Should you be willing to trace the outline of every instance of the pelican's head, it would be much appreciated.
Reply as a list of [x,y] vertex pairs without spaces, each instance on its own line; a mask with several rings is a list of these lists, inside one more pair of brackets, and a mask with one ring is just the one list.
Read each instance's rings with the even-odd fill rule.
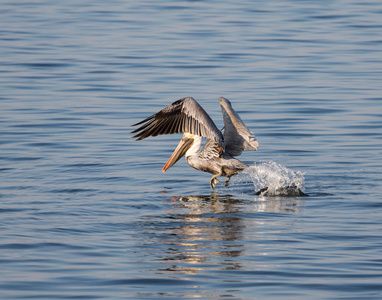
[[[171,156],[165,165],[162,170],[164,172],[169,168],[175,164],[180,158],[186,154],[189,149],[193,146],[193,145],[198,147],[197,148],[195,152],[199,149],[200,146],[201,137],[194,135],[190,133],[184,133],[184,134],[180,142]],[[194,141],[198,141],[199,145],[194,145]]]

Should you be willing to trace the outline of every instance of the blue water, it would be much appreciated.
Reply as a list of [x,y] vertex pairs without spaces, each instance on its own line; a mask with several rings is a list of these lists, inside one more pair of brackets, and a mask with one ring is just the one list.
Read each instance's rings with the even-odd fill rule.
[[[382,2],[376,1],[116,1],[2,1],[0,9],[0,299],[382,299]],[[219,128],[224,127],[217,97],[228,97],[245,123],[256,136],[260,146],[257,152],[247,151],[239,158],[251,166],[249,171],[232,178],[230,189],[218,184],[215,194],[209,188],[210,175],[190,168],[183,159],[164,174],[160,171],[181,138],[178,134],[137,141],[131,138],[132,125],[184,96],[192,96],[206,109]],[[283,195],[255,196],[256,189],[266,184],[284,184],[297,181],[309,197],[292,197]]]

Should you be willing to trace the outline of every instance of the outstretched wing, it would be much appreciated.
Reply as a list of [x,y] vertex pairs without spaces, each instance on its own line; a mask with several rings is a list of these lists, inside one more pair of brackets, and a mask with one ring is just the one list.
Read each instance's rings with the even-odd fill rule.
[[224,148],[223,138],[221,133],[212,120],[202,107],[191,97],[187,97],[176,101],[162,110],[138,123],[132,126],[143,125],[131,133],[138,133],[132,138],[137,138],[137,140],[141,140],[150,136],[155,136],[165,134],[183,133],[186,132],[204,137],[208,139],[211,139],[219,143]]
[[222,97],[220,97],[219,100],[222,109],[224,124],[224,134],[223,134],[225,146],[225,152],[233,156],[238,156],[242,153],[244,149],[251,150],[258,150],[258,143],[255,137],[248,129],[244,124],[238,114],[233,109],[229,100]]

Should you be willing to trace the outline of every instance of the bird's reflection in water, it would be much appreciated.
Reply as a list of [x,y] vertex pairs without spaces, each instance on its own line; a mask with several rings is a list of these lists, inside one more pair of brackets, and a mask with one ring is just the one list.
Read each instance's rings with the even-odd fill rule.
[[[229,195],[218,195],[213,193],[207,196],[190,196],[170,197],[168,202],[171,207],[164,215],[152,217],[146,225],[150,228],[151,237],[154,237],[156,250],[153,249],[153,239],[150,239],[150,249],[159,252],[154,254],[159,260],[162,266],[156,269],[156,272],[178,274],[191,274],[203,271],[241,269],[245,260],[239,258],[246,250],[249,243],[253,243],[256,238],[256,230],[260,230],[267,218],[263,215],[259,217],[260,213],[296,213],[300,208],[301,202],[298,198],[284,199],[280,198],[264,199],[239,199]],[[277,222],[274,217],[267,222]]]
[[230,258],[239,256],[245,247],[239,242],[242,240],[243,226],[241,218],[236,214],[240,212],[238,205],[238,201],[229,197],[220,197],[214,193],[209,196],[202,196],[172,197],[172,208],[166,218],[171,219],[176,218],[176,225],[169,230],[170,238],[165,242],[170,246],[168,249],[168,256],[164,258],[164,261],[172,264],[162,271],[172,272],[189,273],[194,273],[204,269],[227,269],[238,268],[241,266],[236,263],[231,262]]

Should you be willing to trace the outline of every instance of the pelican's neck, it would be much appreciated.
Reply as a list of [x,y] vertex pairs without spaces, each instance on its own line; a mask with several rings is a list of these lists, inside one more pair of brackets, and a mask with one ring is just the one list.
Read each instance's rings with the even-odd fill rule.
[[194,141],[192,145],[185,154],[186,158],[193,155],[197,153],[200,148],[202,140],[202,137],[196,135],[192,138],[194,138]]

